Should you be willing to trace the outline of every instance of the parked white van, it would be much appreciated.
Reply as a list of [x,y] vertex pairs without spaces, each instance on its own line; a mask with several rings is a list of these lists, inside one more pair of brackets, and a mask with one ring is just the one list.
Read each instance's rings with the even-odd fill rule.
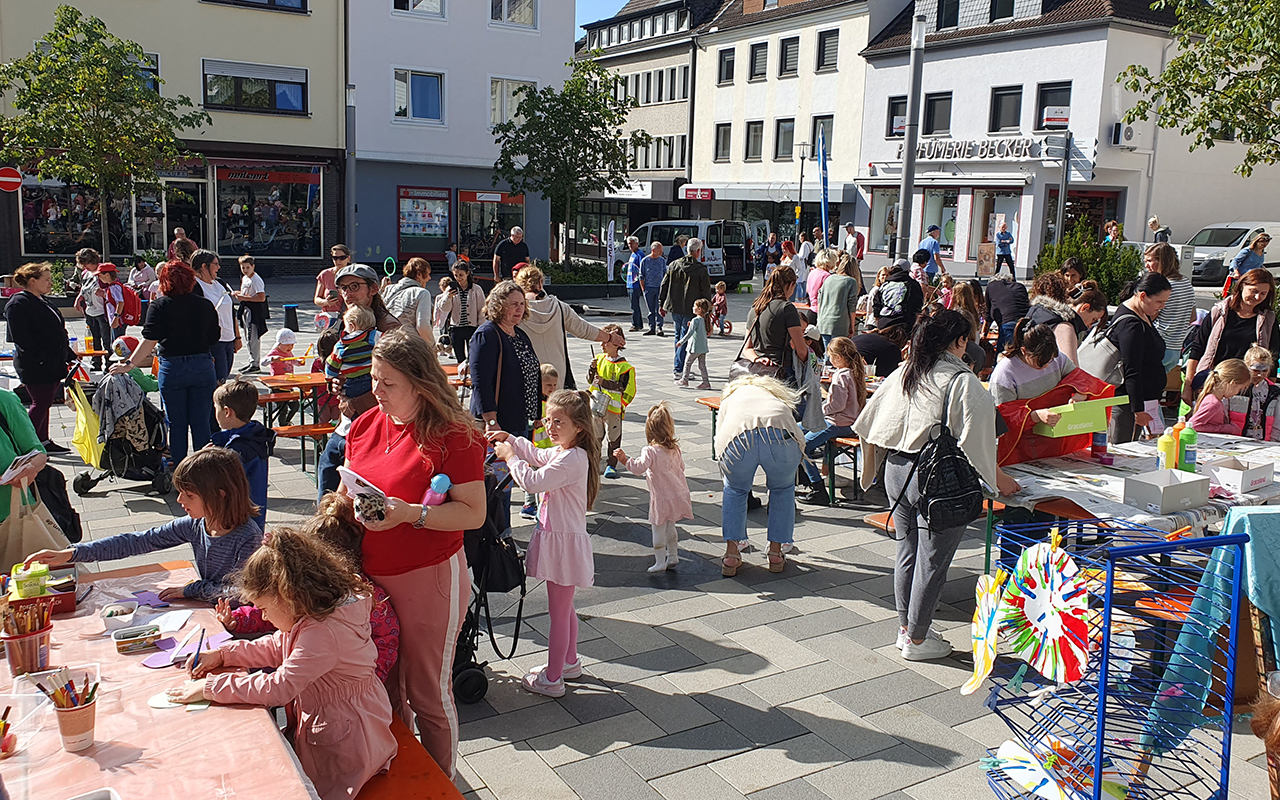
[[740,283],[751,280],[754,269],[754,249],[762,229],[764,238],[768,237],[768,221],[751,223],[732,220],[658,220],[641,225],[631,234],[639,238],[641,249],[647,251],[653,241],[661,242],[667,255],[679,236],[700,239],[704,244],[703,262],[707,267],[713,283],[723,279],[732,292]]
[[[1227,223],[1216,223],[1204,227],[1191,238],[1184,247],[1192,249],[1192,281],[1194,285],[1223,285],[1228,267],[1234,257],[1258,232],[1266,231],[1273,237],[1280,237],[1280,221],[1236,221]],[[1280,255],[1267,254],[1265,266],[1274,273],[1280,273]]]

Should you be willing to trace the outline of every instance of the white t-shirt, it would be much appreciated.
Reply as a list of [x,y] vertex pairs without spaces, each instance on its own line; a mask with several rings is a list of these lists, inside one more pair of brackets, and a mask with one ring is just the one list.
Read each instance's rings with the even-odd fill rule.
[[197,278],[198,283],[201,287],[204,295],[214,306],[218,316],[221,333],[220,342],[227,342],[234,341],[236,337],[233,316],[233,301],[226,289],[218,282],[207,283]]
[[259,293],[265,293],[265,284],[260,276],[255,273],[250,276],[242,276],[240,288],[241,294],[251,297]]

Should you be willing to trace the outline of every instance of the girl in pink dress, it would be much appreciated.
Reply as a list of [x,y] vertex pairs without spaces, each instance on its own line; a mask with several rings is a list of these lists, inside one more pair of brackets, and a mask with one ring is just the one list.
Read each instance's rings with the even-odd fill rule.
[[665,403],[660,403],[649,409],[645,429],[648,446],[644,447],[638,458],[630,459],[620,447],[613,455],[635,475],[645,475],[650,498],[649,522],[652,528],[655,562],[647,571],[653,573],[673,568],[679,564],[677,522],[693,518],[690,492],[688,486],[681,452],[675,435],[673,419]]
[[[263,618],[278,629],[275,633],[252,641],[231,641],[186,663],[193,680],[168,691],[170,701],[184,703],[203,701],[287,708],[289,736],[301,766],[323,800],[348,800],[357,795],[367,779],[389,767],[398,747],[390,728],[391,710],[386,690],[375,674],[376,647],[370,635],[371,588],[341,557],[317,538],[289,528],[276,527],[264,544],[247,559],[238,576],[240,594],[262,610]],[[241,670],[267,667],[275,671],[248,673]]]
[[555,447],[540,450],[530,441],[499,431],[488,434],[497,458],[507,463],[515,482],[527,492],[543,495],[538,510],[538,522],[526,552],[527,576],[547,581],[550,624],[547,665],[533,668],[522,680],[522,687],[530,692],[558,698],[565,694],[564,680],[582,676],[582,668],[577,652],[578,619],[573,603],[575,588],[594,585],[594,562],[590,540],[586,530],[586,514],[594,502],[601,482],[598,467],[600,445],[595,435],[589,394],[561,389],[548,397],[543,425]]

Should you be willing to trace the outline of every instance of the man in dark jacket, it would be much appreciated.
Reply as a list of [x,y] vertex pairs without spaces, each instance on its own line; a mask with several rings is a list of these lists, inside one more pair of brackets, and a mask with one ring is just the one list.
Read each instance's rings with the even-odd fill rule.
[[689,240],[686,247],[686,255],[669,266],[660,286],[659,302],[664,318],[668,313],[672,315],[676,336],[674,371],[675,380],[679,381],[683,374],[687,348],[680,341],[690,320],[694,319],[693,304],[699,298],[711,301],[713,293],[707,269],[702,262],[703,242],[695,238]]
[[900,258],[894,263],[873,304],[873,311],[880,329],[904,324],[909,329],[913,327],[916,319],[924,308],[924,294],[919,282],[912,278],[910,272],[910,263],[904,258]]
[[1030,302],[1026,287],[1015,280],[1010,272],[1003,270],[989,282],[986,291],[987,319],[996,322],[999,327],[999,337],[997,343],[997,352],[1002,352],[1007,342],[1011,339],[1018,320],[1028,313]]

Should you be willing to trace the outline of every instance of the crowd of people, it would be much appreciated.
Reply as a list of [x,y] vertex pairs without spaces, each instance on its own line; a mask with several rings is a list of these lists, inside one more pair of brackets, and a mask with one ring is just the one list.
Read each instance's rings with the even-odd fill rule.
[[[1171,420],[1163,400],[1172,368],[1186,366],[1179,390],[1197,430],[1279,438],[1280,388],[1271,382],[1280,344],[1273,275],[1263,268],[1244,272],[1210,313],[1198,312],[1172,247],[1162,242],[1147,248],[1144,270],[1119,297],[1108,297],[1076,258],[1024,285],[1013,278],[1008,258],[988,285],[955,280],[939,259],[936,230],[914,254],[862,279],[863,239],[850,228],[842,246],[820,246],[833,238],[800,233],[798,246],[771,236],[759,252],[766,277],[742,324],[742,343],[731,363],[707,363],[710,336],[729,314],[725,285],[712,285],[699,239],[680,240],[677,253],[630,237],[626,270],[632,326],[594,325],[550,293],[517,228],[493,261],[495,284],[485,293],[464,258],[454,261],[433,299],[431,263],[410,258],[397,281],[383,280],[341,244],[331,248],[333,266],[318,274],[314,301],[325,330],[310,368],[329,379],[320,401],[335,425],[318,463],[317,514],[299,525],[264,528],[271,431],[253,420],[258,389],[231,371],[247,337],[250,361],[241,372],[293,372],[295,333],[282,328],[264,357],[266,289],[251,260],[241,259],[238,291],[219,283],[219,256],[179,236],[149,285],[141,340],[127,341],[128,304],[116,271],[89,249],[76,255],[84,283],[78,299],[96,343],[117,345],[112,375],[137,374],[158,354],[158,388],[170,426],[169,451],[183,517],[163,526],[31,554],[49,565],[124,558],[183,543],[192,545],[200,580],[166,594],[208,602],[237,639],[202,661],[171,699],[293,706],[298,759],[323,798],[349,797],[396,752],[388,728],[393,712],[414,726],[434,760],[451,776],[457,759],[458,720],[449,677],[472,586],[462,536],[487,520],[486,459],[503,464],[524,496],[520,514],[536,521],[525,557],[527,574],[547,585],[550,614],[547,663],[531,669],[521,682],[526,691],[558,698],[582,674],[574,592],[595,582],[587,515],[608,481],[628,471],[647,480],[655,573],[679,567],[678,524],[694,514],[671,406],[661,402],[644,411],[644,447],[629,457],[624,434],[642,375],[625,356],[626,333],[661,336],[672,322],[672,382],[705,390],[726,371],[713,447],[723,477],[721,574],[741,571],[756,474],[763,470],[768,502],[765,568],[785,572],[800,503],[828,505],[822,452],[833,438],[859,437],[863,484],[883,483],[897,543],[894,590],[902,658],[915,661],[946,657],[952,649],[930,623],[966,523],[938,524],[914,477],[937,427],[946,426],[988,495],[1016,495],[1021,487],[999,467],[1011,453],[1032,451],[1024,421],[1056,423],[1049,398],[1101,395],[1111,387],[1129,398],[1111,415],[1111,441],[1161,433]],[[22,289],[5,307],[7,327],[29,403],[0,390],[0,461],[37,452],[20,478],[29,481],[59,446],[49,439],[48,414],[76,357],[60,312],[49,302],[50,266],[29,263],[14,276]],[[382,517],[361,515],[344,488],[339,466],[373,481],[387,497]],[[1088,374],[1081,354],[1105,339],[1118,356],[1109,375]],[[471,386],[465,408],[440,365],[452,357]],[[568,336],[600,345],[589,364],[570,363]],[[444,502],[432,501],[433,477],[450,479]],[[510,529],[510,488],[496,526]],[[227,672],[223,667],[275,667],[268,673]]]

